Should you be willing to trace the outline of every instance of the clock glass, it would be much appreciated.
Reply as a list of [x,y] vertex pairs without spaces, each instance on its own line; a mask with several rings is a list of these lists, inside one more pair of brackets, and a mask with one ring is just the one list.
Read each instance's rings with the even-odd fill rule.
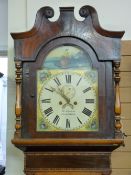
[[41,69],[37,70],[37,131],[81,131],[98,131],[99,127],[98,112],[98,73],[96,69],[92,68],[91,60],[88,54],[78,47],[74,46],[64,45],[66,46],[61,46],[54,49],[47,55],[44,63]]

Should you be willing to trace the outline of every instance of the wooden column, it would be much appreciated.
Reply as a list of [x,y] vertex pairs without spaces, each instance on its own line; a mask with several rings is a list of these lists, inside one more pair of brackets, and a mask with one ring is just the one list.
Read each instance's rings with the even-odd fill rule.
[[121,109],[120,94],[120,89],[119,87],[120,77],[119,73],[120,75],[120,68],[119,70],[120,65],[120,61],[114,61],[114,73],[115,89],[115,136],[116,138],[120,138],[122,137],[121,126],[122,128],[121,119],[121,115],[120,117],[121,113]]
[[16,138],[20,138],[21,134],[21,115],[22,111],[21,102],[21,92],[22,76],[22,63],[20,61],[16,61],[15,65],[16,67],[16,103],[15,107],[16,121],[15,127],[16,131],[15,132],[15,136]]

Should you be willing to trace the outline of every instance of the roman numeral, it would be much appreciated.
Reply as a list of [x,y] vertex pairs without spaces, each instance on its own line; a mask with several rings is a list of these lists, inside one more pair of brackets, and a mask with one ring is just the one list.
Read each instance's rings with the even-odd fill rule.
[[77,83],[76,86],[78,86],[82,78],[82,76]]
[[70,128],[70,120],[68,119],[66,119],[66,128]]
[[60,86],[61,84],[58,78],[56,77],[54,80],[57,85]]
[[66,83],[71,83],[71,75],[65,75],[66,79]]
[[85,103],[94,103],[94,99],[85,99]]
[[78,120],[80,124],[82,124],[81,120],[77,117]]
[[47,90],[51,92],[53,92],[53,89],[44,88]]
[[88,116],[90,116],[92,112],[93,111],[88,110],[90,109],[84,108],[82,112],[83,113]]
[[91,91],[91,87],[86,88],[84,91],[83,89],[83,93],[85,93],[89,91],[90,89]]
[[51,103],[51,99],[44,99],[40,101],[43,103]]
[[57,114],[55,118],[54,117],[53,123],[57,125],[60,119],[60,118]]
[[50,108],[49,108],[45,110],[44,111],[45,115],[48,116],[53,113],[53,110],[51,106]]

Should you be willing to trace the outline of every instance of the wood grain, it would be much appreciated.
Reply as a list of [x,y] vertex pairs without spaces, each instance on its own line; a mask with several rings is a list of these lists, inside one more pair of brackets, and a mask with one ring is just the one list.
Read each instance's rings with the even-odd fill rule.
[[51,139],[21,139],[23,138],[19,139],[15,138],[16,139],[12,139],[12,143],[18,146],[22,145],[23,146],[30,146],[30,145],[34,146],[38,145],[36,146],[50,146],[48,145],[53,146],[54,144],[54,146],[58,145],[65,146],[69,146],[67,145],[74,146],[78,145],[81,146],[88,145],[88,146],[93,144],[94,146],[95,144],[100,146],[105,145],[114,144],[119,145],[123,144],[123,139],[55,139],[57,138]]
[[[22,126],[21,139],[15,137],[15,139],[11,142],[21,149],[25,149],[25,171],[31,171],[26,175],[52,175],[62,175],[66,174],[75,175],[99,175],[102,173],[93,173],[95,171],[107,172],[102,174],[110,175],[110,152],[106,152],[109,146],[112,151],[115,146],[124,143],[120,132],[118,132],[119,139],[113,139],[115,134],[114,121],[114,95],[113,91],[114,87],[112,81],[113,74],[112,69],[112,62],[115,62],[116,66],[115,80],[117,85],[119,85],[119,71],[120,47],[120,41],[124,33],[123,31],[119,32],[103,30],[99,24],[97,13],[93,7],[89,6],[85,6],[80,9],[79,14],[85,18],[84,22],[77,21],[74,17],[74,7],[60,8],[60,16],[58,20],[52,23],[47,19],[53,17],[55,11],[50,7],[43,7],[38,11],[34,26],[30,31],[12,34],[12,36],[15,41],[15,61],[22,61],[23,71],[22,102],[22,120],[21,124]],[[51,132],[36,132],[36,103],[37,99],[36,90],[37,86],[36,73],[38,69],[40,69],[43,62],[50,50],[67,43],[71,45],[75,45],[86,51],[89,54],[93,67],[97,68],[99,77],[99,117],[100,115],[99,123],[100,129],[96,132],[91,131],[89,132],[77,132],[76,136],[74,132]],[[74,150],[67,154],[67,151],[63,154],[59,156],[60,150],[53,155],[54,151],[53,148],[50,155],[44,151],[37,155],[36,154],[37,149],[43,146],[51,147],[56,145],[64,149],[64,146],[76,146],[80,149],[80,146],[96,145],[96,149],[92,148],[91,155],[86,155],[86,151],[82,155],[77,155],[80,151],[75,155]],[[121,89],[122,102],[131,102],[131,97],[129,94],[131,87],[127,87],[131,77],[122,75],[123,79]],[[122,165],[122,158],[127,162],[127,154],[119,155],[117,151],[114,154],[112,167],[117,168]],[[46,173],[40,170],[45,168],[50,169],[67,168],[66,172],[49,171]],[[84,172],[82,171],[77,173],[76,171],[71,174],[68,170],[70,167],[73,169],[78,167],[80,169],[84,168],[89,170]],[[119,116],[120,112],[119,93],[117,87],[118,100],[116,114]],[[127,47],[122,45],[124,55],[127,55]],[[125,167],[128,168],[131,166],[131,162],[128,162]],[[123,120],[123,126],[127,126],[126,120]],[[98,147],[102,147],[102,151],[97,151]],[[118,163],[116,158],[120,159],[120,163]],[[118,122],[119,126],[115,127],[119,129],[120,123]],[[130,134],[130,129],[126,131]],[[107,96],[109,100],[105,100]],[[30,152],[32,155],[26,154]],[[36,172],[39,168],[40,172]],[[92,172],[88,172],[91,168]],[[26,73],[28,73],[28,78]]]
[[120,168],[116,169],[112,169],[112,171],[111,175],[131,175],[131,168],[129,169],[123,169]]
[[128,136],[129,137],[125,137],[125,147],[121,147],[116,150],[112,155],[112,174],[110,175],[131,175],[131,87],[130,89],[131,85],[131,41],[122,41],[122,56],[120,69],[121,71],[120,77],[121,75],[121,80],[120,84],[121,90],[121,102],[122,100],[121,107],[121,112],[123,128],[123,132],[125,132]]
[[121,59],[121,63],[120,70],[123,71],[131,71],[131,55],[127,56],[122,56]]
[[131,121],[131,103],[121,103],[121,115],[122,119],[130,119]]
[[129,87],[127,88],[131,87],[131,72],[121,72],[120,75],[121,79],[120,83],[120,87],[127,87],[125,88]]
[[97,173],[89,172],[85,171],[85,172],[78,171],[72,172],[67,170],[65,171],[61,172],[63,171],[45,171],[44,173],[40,172],[34,174],[36,175],[101,175],[101,173]]
[[124,169],[125,168],[130,169],[131,167],[131,152],[113,152],[111,157],[112,167],[113,168],[117,168]]
[[121,49],[121,55],[131,55],[131,41],[129,40],[124,40],[126,41],[122,41],[121,46],[122,46]]
[[121,120],[122,126],[123,126],[122,129],[125,134],[129,136],[130,134],[131,136],[131,120]]
[[126,102],[127,103],[131,102],[131,87],[126,87],[128,88],[120,88],[120,96],[121,102]]
[[124,140],[125,146],[122,146],[115,150],[115,152],[131,152],[131,136],[128,136],[124,138]]

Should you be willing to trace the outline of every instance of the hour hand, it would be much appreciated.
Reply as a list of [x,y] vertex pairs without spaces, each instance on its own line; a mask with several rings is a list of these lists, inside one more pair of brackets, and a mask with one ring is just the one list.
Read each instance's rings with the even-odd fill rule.
[[58,88],[56,91],[56,89],[51,87],[51,89],[61,96],[66,102],[67,103],[63,105],[63,109],[64,108],[67,106],[70,106],[73,110],[73,106],[74,105],[70,104],[70,99],[64,94],[62,90]]
[[62,90],[58,88],[58,93],[65,99],[67,103],[70,103],[70,99],[64,94]]
[[54,91],[58,94],[68,103],[70,103],[70,99],[64,94],[62,90],[58,88],[59,89],[56,89],[52,87],[51,86],[52,91]]
[[60,93],[61,96],[65,99],[67,103],[63,105],[63,109],[64,108],[68,106],[70,106],[71,109],[75,108],[74,107],[70,102],[70,98],[66,96],[62,90],[58,89]]
[[52,87],[50,87],[51,90],[56,92],[56,89]]

